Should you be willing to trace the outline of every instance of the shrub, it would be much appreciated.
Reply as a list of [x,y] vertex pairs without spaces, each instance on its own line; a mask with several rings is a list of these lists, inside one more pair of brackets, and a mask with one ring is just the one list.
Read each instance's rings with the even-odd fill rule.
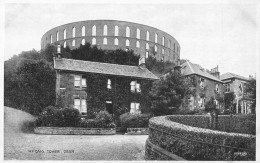
[[57,127],[77,127],[79,124],[80,119],[78,110],[73,108],[58,108],[53,106],[49,106],[45,108],[44,107],[43,112],[41,112],[37,120],[36,121],[36,126],[40,126]]
[[132,114],[128,112],[129,113],[125,113],[120,116],[121,126],[121,130],[122,132],[126,132],[127,130],[127,128],[141,128],[148,127],[149,121],[149,120],[151,117],[151,115],[149,114]]
[[80,127],[87,128],[115,128],[116,126],[113,122],[107,123],[106,123],[104,119],[85,119],[87,120],[82,120],[80,123]]
[[106,124],[113,122],[112,121],[112,115],[110,114],[106,111],[100,111],[96,116],[96,118],[94,119],[100,120],[104,120]]

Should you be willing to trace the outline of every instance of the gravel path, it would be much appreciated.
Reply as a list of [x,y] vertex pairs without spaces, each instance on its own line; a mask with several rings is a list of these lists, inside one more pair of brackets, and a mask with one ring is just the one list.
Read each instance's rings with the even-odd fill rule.
[[4,159],[7,160],[144,160],[144,149],[145,141],[148,136],[146,135],[113,135],[107,136],[103,135],[99,136],[85,135],[40,135],[34,134],[30,132],[22,132],[21,129],[23,123],[27,121],[31,121],[35,118],[27,113],[11,108],[5,107],[4,136]]

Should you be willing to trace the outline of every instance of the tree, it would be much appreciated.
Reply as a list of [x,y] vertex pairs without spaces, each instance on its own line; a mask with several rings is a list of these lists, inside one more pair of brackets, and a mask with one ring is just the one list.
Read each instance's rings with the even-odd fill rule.
[[151,107],[153,114],[156,116],[171,114],[175,113],[178,109],[182,102],[182,99],[187,95],[192,93],[190,89],[190,83],[189,83],[185,81],[185,77],[178,71],[170,71],[166,76],[162,77],[158,81],[154,82],[152,89],[150,92],[152,106]]
[[216,103],[215,105],[215,100],[212,96],[209,101],[206,102],[205,107],[205,111],[208,112],[212,112],[217,110]]
[[228,92],[230,93],[225,93],[224,96],[224,100],[225,110],[228,110],[233,111],[234,108],[233,107],[235,97],[234,92]]
[[253,112],[255,112],[255,110],[254,110],[256,106],[256,80],[255,78],[251,78],[247,84],[246,83],[245,90],[246,94],[248,94],[250,98],[254,99],[253,103],[251,107],[253,108]]

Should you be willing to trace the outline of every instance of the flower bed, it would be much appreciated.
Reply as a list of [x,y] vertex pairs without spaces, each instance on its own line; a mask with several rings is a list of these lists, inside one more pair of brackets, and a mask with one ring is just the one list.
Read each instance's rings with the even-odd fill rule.
[[[255,151],[256,137],[253,135],[246,134],[230,133],[207,129],[206,128],[200,128],[179,123],[170,120],[175,119],[174,116],[163,116],[161,117],[155,117],[149,120],[149,140],[152,144],[164,149],[171,153],[183,158],[187,160],[231,160],[255,160]],[[155,154],[146,145],[146,159],[152,159],[157,160]],[[189,117],[185,116],[185,120],[189,121]],[[199,125],[202,127],[205,125]]]
[[34,129],[34,133],[37,134],[55,135],[112,135],[116,133],[116,129],[114,128],[88,128],[70,127],[37,127],[35,128]]
[[126,135],[148,135],[149,133],[149,128],[127,128],[127,132]]

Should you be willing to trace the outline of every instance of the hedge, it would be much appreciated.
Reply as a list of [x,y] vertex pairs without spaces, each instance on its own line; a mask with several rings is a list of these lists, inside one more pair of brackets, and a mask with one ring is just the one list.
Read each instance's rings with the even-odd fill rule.
[[151,116],[150,114],[137,114],[125,113],[120,116],[121,128],[121,132],[126,132],[127,130],[127,128],[148,128],[149,118],[150,120]]
[[[153,144],[158,146],[162,148],[187,160],[219,160],[217,161],[226,160],[255,160],[256,141],[256,137],[254,135],[234,133],[230,133],[213,130],[202,128],[194,127],[171,121],[171,116],[163,116],[159,117],[155,117],[149,120],[149,139]],[[186,121],[191,117],[185,116]]]

